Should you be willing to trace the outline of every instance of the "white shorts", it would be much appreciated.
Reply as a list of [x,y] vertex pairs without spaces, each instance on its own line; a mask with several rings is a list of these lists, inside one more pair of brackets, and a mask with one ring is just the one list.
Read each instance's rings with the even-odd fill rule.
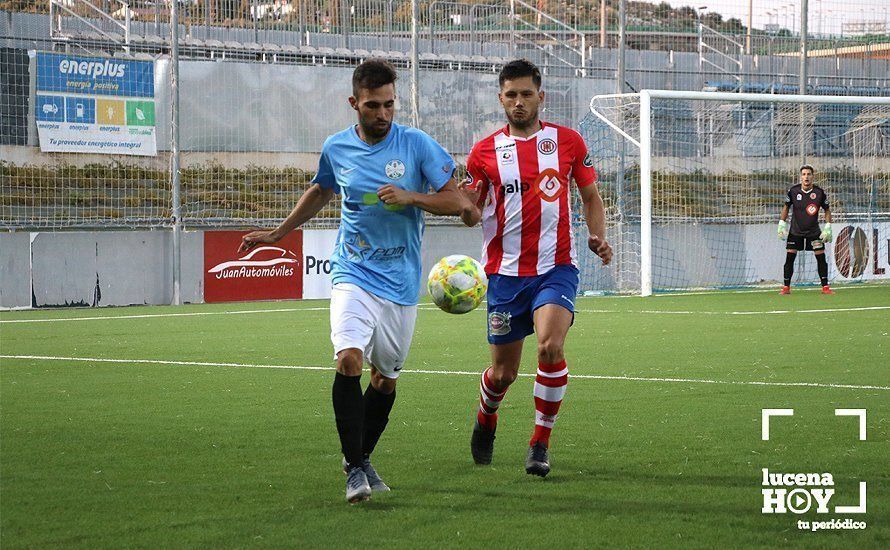
[[407,357],[413,335],[417,312],[417,305],[406,306],[398,304],[374,295],[351,283],[337,283],[332,287],[330,307],[331,338],[335,356],[344,349],[355,348],[363,351],[364,360],[376,368],[384,377],[397,379]]

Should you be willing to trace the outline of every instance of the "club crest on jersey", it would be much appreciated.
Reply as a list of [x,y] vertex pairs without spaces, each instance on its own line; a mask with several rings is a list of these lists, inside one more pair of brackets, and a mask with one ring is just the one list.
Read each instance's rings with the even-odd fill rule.
[[818,209],[817,205],[813,204],[809,204],[806,208],[806,212],[810,215],[816,215]]
[[511,320],[511,314],[508,312],[493,312],[489,314],[489,333],[494,336],[500,336],[507,335],[511,330],[510,322]]
[[557,148],[556,142],[553,139],[548,138],[540,140],[537,145],[539,152],[545,155],[549,155],[555,152]]
[[563,183],[560,177],[559,172],[554,169],[544,169],[539,175],[534,187],[535,190],[542,200],[553,202],[559,199],[562,195],[566,187]]
[[402,177],[405,173],[405,166],[402,161],[397,159],[393,159],[386,164],[385,169],[385,173],[387,177],[391,179],[396,180]]
[[583,160],[583,165],[588,168],[593,167],[593,160],[590,154],[588,153]]
[[816,195],[815,193],[811,193],[810,195],[810,199],[816,200],[814,199],[816,199]]

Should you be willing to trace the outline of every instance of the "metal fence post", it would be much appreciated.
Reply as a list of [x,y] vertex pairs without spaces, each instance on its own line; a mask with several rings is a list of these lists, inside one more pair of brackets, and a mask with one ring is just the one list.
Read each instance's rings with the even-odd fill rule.
[[[808,0],[801,0],[800,57],[799,92],[802,96],[807,94],[807,38]],[[807,149],[806,136],[806,124],[804,119],[805,111],[803,104],[800,105],[799,137],[799,142],[801,162],[802,164],[806,162]]]
[[412,125],[419,129],[421,124],[421,119],[419,107],[419,76],[418,67],[419,51],[418,53],[419,39],[418,35],[419,31],[419,8],[417,0],[412,0],[411,4],[412,10],[411,41],[411,76],[412,86],[411,90],[412,118]]
[[180,163],[179,140],[179,82],[178,7],[178,0],[171,2],[171,75],[172,109],[171,132],[171,175],[172,197],[173,249],[173,296],[172,305],[182,305],[181,288],[181,230]]

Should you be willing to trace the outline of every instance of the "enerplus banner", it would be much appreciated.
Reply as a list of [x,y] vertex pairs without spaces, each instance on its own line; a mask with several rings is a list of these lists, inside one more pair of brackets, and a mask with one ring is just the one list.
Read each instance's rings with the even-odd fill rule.
[[30,51],[31,56],[36,56],[37,72],[35,114],[41,150],[47,152],[69,152],[118,154],[153,156],[157,155],[154,89],[154,62],[101,57],[78,56],[56,53]]

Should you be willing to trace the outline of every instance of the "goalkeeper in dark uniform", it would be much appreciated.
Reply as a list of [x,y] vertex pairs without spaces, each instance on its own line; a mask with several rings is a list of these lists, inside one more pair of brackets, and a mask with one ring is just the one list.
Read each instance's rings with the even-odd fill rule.
[[[787,237],[786,256],[784,267],[784,282],[780,294],[790,294],[790,286],[797,252],[803,250],[812,250],[815,256],[823,294],[834,294],[828,284],[828,268],[825,252],[825,243],[832,241],[831,216],[828,200],[824,190],[813,184],[815,170],[809,165],[803,165],[800,169],[800,183],[791,187],[787,194],[778,225],[778,237],[781,241]],[[825,223],[820,231],[818,216],[820,208],[824,210]],[[787,220],[789,211],[793,212],[789,231]]]

